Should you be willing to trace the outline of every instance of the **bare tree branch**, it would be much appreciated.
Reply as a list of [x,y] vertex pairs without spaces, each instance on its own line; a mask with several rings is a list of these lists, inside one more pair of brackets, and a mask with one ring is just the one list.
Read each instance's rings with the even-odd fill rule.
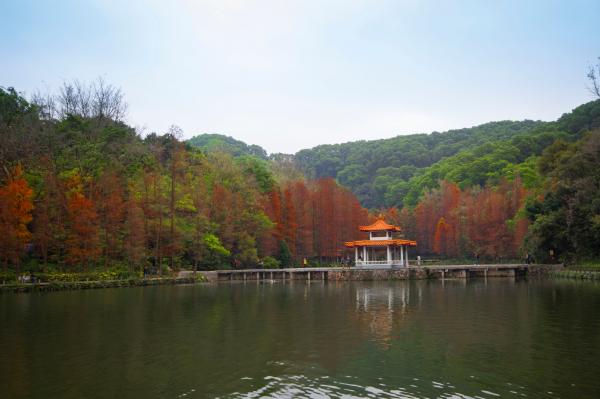
[[72,83],[63,82],[56,99],[59,106],[58,112],[60,118],[66,118],[67,116],[76,114],[76,102],[77,104],[75,89]]
[[30,102],[38,108],[39,115],[41,119],[47,119],[45,120],[55,119],[57,115],[57,109],[56,104],[55,97],[49,93],[43,94],[39,91],[33,93]]
[[592,94],[600,99],[600,57],[597,59],[599,60],[598,64],[590,66],[588,72],[587,76],[590,82],[591,86],[588,88]]
[[124,100],[124,96],[121,89],[106,83],[102,77],[99,77],[92,86],[93,98],[93,113],[95,117],[108,118],[115,120],[122,120],[125,116],[127,105]]
[[90,117],[92,112],[92,101],[91,103],[92,94],[90,88],[86,85],[77,80],[74,83],[76,95],[77,109],[78,114],[84,117]]
[[[40,108],[45,112],[49,111],[48,106],[52,104],[54,114],[63,119],[70,115],[77,115],[86,118],[105,118],[120,121],[125,117],[127,106],[121,89],[109,84],[100,76],[96,81],[91,84],[87,84],[77,80],[70,82],[63,82],[58,94],[54,96],[42,96],[37,93],[34,99],[45,106]],[[53,101],[49,100],[53,97]]]

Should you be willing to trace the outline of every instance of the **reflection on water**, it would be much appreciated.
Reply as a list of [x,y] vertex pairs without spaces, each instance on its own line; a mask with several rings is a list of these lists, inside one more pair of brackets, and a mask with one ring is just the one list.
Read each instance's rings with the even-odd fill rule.
[[437,397],[489,398],[498,397],[598,397],[600,385],[595,372],[600,366],[600,285],[567,281],[518,281],[504,279],[466,281],[356,282],[233,283],[214,286],[158,287],[0,296],[0,382],[4,397],[121,398],[199,398],[210,397],[233,398],[274,397],[337,398],[387,397],[410,398]]
[[362,328],[366,325],[366,330],[373,340],[375,340],[383,349],[389,346],[394,332],[398,333],[401,329],[401,324],[408,312],[410,287],[407,283],[402,285],[388,286],[356,287],[356,309],[350,317],[355,317]]

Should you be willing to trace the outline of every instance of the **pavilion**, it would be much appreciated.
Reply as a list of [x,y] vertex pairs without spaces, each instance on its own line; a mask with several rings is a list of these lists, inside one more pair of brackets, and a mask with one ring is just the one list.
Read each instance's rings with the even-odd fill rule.
[[391,268],[395,266],[400,267],[408,267],[408,247],[416,247],[416,241],[397,238],[395,235],[401,231],[401,227],[388,224],[381,218],[380,218],[372,224],[367,226],[359,226],[359,230],[365,232],[369,232],[369,239],[345,242],[346,247],[355,249],[355,265],[361,267],[374,267]]

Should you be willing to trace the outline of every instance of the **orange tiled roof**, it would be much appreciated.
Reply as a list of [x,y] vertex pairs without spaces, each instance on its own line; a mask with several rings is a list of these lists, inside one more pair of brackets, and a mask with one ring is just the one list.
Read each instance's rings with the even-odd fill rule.
[[359,230],[362,231],[401,231],[401,228],[398,226],[391,225],[387,223],[381,218],[380,218],[372,224],[367,226],[359,226]]
[[404,245],[411,246],[418,246],[416,241],[400,239],[392,239],[390,240],[361,240],[355,241],[345,242],[345,247],[376,246],[385,246],[389,245],[396,246]]

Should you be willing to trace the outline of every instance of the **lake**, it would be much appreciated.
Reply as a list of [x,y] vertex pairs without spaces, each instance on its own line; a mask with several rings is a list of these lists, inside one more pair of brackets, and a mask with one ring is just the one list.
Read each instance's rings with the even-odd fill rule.
[[516,281],[511,278],[463,281],[327,282],[226,283],[218,285],[170,286],[0,295],[0,396],[4,398],[239,398],[270,397],[338,398],[379,397],[418,398],[494,398],[499,397],[600,398],[600,284],[565,280]]

